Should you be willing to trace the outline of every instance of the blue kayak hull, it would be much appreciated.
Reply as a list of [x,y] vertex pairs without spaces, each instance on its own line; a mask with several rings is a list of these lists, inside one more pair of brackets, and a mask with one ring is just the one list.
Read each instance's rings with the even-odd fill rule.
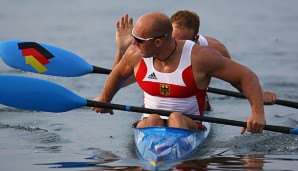
[[184,158],[192,154],[200,145],[207,137],[210,131],[211,124],[209,123],[203,122],[203,124],[206,128],[206,130],[201,130],[195,131],[183,129],[167,127],[163,126],[157,127],[134,128],[134,134],[135,142],[139,155],[144,159],[156,163],[160,161],[173,161]]

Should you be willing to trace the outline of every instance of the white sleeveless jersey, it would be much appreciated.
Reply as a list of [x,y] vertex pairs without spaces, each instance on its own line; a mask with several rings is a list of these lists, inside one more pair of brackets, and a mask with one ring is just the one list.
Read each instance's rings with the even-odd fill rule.
[[201,46],[208,46],[208,42],[206,38],[201,35],[200,34],[198,40],[197,44]]
[[[199,114],[198,92],[202,92],[204,96],[207,90],[201,90],[197,89],[194,79],[192,71],[191,62],[191,52],[192,48],[195,43],[191,41],[185,41],[179,65],[175,71],[171,73],[163,73],[155,70],[153,63],[153,58],[144,58],[142,59],[138,70],[136,74],[136,79],[138,83],[144,92],[144,106],[147,108],[158,109],[172,111],[176,111],[184,113],[195,114]],[[205,97],[200,97],[200,98],[205,99]],[[149,115],[145,115],[146,118]]]

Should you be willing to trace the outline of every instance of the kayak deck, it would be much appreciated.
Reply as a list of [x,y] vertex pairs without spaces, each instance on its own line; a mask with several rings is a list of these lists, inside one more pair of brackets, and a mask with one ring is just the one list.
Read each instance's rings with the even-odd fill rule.
[[206,128],[206,130],[198,130],[194,131],[190,130],[175,128],[163,126],[154,127],[138,128],[134,128],[134,136],[139,155],[144,159],[156,163],[160,161],[171,161],[180,159],[190,155],[206,138],[210,131],[211,124],[203,121],[203,124]]

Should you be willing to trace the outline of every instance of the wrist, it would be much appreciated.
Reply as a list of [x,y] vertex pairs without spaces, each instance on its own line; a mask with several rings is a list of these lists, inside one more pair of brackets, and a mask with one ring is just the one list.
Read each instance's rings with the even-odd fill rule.
[[252,116],[257,117],[265,117],[265,115],[264,110],[257,110],[259,111],[254,111],[252,112]]

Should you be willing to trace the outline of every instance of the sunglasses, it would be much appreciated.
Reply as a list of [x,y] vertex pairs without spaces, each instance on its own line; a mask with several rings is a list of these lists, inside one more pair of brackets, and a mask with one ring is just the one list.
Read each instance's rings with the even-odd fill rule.
[[134,34],[134,28],[132,31],[132,36],[133,36],[135,41],[140,44],[144,42],[144,41],[148,41],[152,40],[157,39],[168,36],[170,34],[165,34],[160,36],[156,36],[151,38],[143,38],[139,37]]

